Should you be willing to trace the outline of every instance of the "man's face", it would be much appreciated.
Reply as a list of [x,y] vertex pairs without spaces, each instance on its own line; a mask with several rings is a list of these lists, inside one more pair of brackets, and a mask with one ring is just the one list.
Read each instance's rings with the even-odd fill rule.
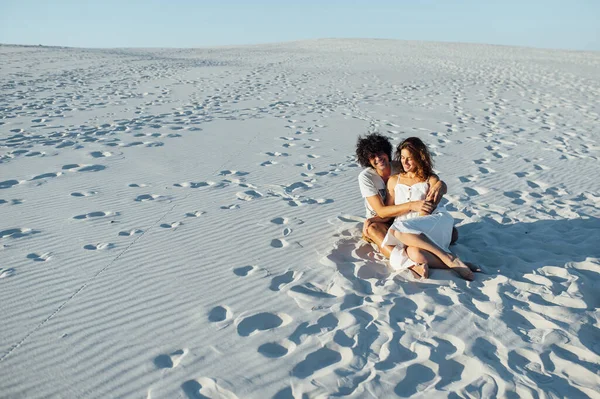
[[372,155],[369,157],[369,161],[372,167],[377,171],[383,171],[389,167],[390,163],[389,158],[387,154],[383,152],[380,153]]

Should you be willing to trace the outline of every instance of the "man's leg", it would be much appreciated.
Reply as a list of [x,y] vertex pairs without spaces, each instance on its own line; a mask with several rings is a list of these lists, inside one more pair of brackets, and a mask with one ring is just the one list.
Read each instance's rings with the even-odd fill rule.
[[390,226],[386,223],[372,223],[369,227],[367,231],[367,237],[371,239],[378,247],[380,252],[388,259],[394,246],[382,246],[383,240]]
[[452,235],[450,244],[454,244],[458,239],[459,238],[458,231],[455,226],[454,228],[453,226],[452,231]]

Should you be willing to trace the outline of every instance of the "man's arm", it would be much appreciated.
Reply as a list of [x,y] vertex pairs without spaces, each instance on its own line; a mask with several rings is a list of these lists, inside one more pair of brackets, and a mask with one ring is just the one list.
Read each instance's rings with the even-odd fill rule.
[[380,196],[367,197],[367,201],[371,207],[377,214],[380,218],[387,219],[408,213],[412,211],[421,211],[426,201],[413,201],[398,205],[394,205],[394,186],[397,181],[393,177],[388,180],[387,187],[388,193],[387,197],[388,203],[384,205]]

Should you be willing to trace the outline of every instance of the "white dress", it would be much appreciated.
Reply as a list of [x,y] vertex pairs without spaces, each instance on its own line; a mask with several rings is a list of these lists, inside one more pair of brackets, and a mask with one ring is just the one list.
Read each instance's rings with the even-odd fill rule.
[[[403,270],[416,264],[408,256],[404,244],[397,239],[393,234],[393,229],[402,233],[423,234],[447,252],[451,241],[454,218],[447,212],[443,206],[438,205],[435,211],[430,215],[420,216],[418,212],[412,212],[396,217],[384,239],[382,245],[390,245],[395,246],[390,257],[390,265],[396,270]],[[396,205],[402,204],[411,201],[425,200],[429,189],[429,184],[426,182],[420,182],[409,186],[401,183],[397,183],[394,189]]]

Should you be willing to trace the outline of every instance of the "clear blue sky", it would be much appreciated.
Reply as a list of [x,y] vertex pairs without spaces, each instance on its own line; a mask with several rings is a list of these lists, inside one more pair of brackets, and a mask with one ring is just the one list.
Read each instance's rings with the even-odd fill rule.
[[0,43],[58,45],[84,47],[190,47],[277,42],[316,38],[383,38],[413,40],[468,42],[600,51],[600,0],[511,0],[497,1],[479,0],[392,0],[386,1],[320,0],[252,0],[242,1],[164,0],[0,0]]

